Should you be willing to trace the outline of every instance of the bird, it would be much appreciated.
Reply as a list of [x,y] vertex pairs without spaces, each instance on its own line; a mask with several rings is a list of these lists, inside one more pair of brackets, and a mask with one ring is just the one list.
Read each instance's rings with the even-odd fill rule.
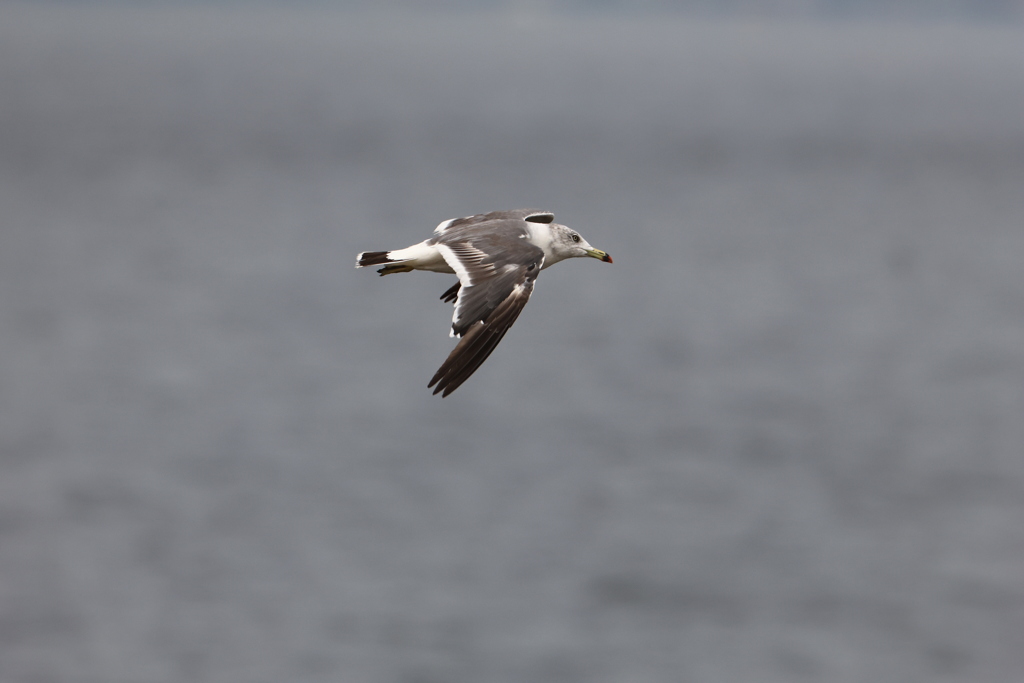
[[533,208],[477,214],[441,222],[428,239],[403,249],[361,252],[357,258],[356,267],[383,266],[377,271],[381,276],[417,270],[456,274],[458,281],[441,295],[442,302],[455,302],[450,336],[460,339],[428,384],[434,395],[448,396],[466,381],[489,356],[518,317],[533,292],[535,280],[541,271],[567,258],[591,257],[607,263],[614,262],[608,253],[593,247],[576,231],[554,222],[554,213]]

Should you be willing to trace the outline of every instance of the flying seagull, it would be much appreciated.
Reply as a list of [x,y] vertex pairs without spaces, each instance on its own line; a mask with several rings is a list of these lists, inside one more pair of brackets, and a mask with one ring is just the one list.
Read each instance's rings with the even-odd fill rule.
[[459,281],[440,296],[442,301],[455,303],[450,336],[461,339],[427,385],[445,397],[456,389],[478,369],[491,353],[517,318],[528,300],[540,271],[564,259],[589,256],[611,264],[612,258],[605,252],[594,248],[574,230],[554,222],[554,214],[545,211],[523,209],[495,212],[448,220],[439,224],[429,239],[404,249],[359,253],[356,268],[383,265],[377,272],[382,275],[420,270],[457,274]]

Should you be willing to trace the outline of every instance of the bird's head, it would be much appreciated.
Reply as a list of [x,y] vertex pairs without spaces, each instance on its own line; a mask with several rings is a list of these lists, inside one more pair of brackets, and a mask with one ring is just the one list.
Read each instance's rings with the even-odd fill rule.
[[605,262],[612,263],[612,258],[605,252],[591,246],[578,232],[563,225],[551,223],[550,227],[552,235],[551,250],[553,256],[558,260],[577,257],[593,257]]

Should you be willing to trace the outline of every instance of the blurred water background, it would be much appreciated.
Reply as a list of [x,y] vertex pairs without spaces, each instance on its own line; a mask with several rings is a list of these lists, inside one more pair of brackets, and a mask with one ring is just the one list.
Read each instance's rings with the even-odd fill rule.
[[[786,12],[672,12],[661,6],[503,4],[426,13],[409,4],[354,9],[329,4],[0,3],[0,682],[104,683],[377,681],[401,683],[899,681],[1019,682],[1024,679],[1024,34],[1020,3],[978,3],[982,11],[890,17],[804,12],[802,3],[778,3]],[[615,257],[614,265],[574,260],[544,273],[520,321],[479,373],[447,400],[431,396],[425,384],[449,351],[450,306],[436,300],[454,279],[424,272],[385,278],[352,267],[357,251],[406,247],[448,217],[525,206],[547,209]]]

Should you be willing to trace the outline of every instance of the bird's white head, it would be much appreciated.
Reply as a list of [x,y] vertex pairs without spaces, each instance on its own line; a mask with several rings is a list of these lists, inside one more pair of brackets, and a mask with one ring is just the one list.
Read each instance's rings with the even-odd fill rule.
[[578,232],[560,224],[551,223],[549,226],[551,233],[550,253],[545,260],[545,266],[567,258],[582,257],[593,257],[605,262],[612,263],[612,258],[605,252],[591,246]]

